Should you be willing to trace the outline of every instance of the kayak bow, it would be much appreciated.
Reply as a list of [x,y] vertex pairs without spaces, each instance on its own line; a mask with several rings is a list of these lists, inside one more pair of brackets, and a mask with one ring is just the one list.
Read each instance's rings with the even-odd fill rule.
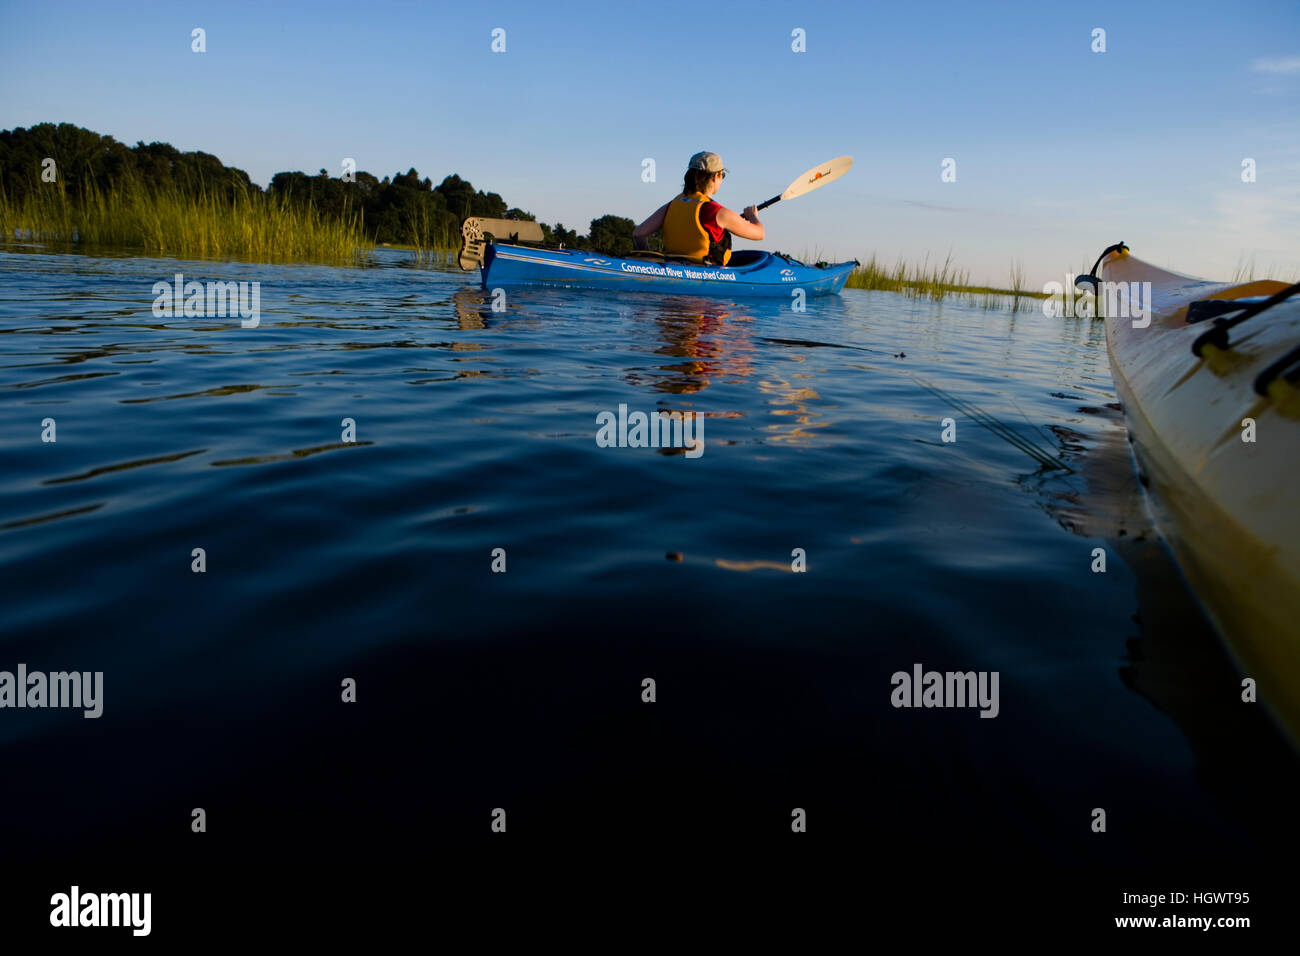
[[1247,676],[1256,679],[1260,699],[1279,717],[1296,742],[1300,742],[1300,479],[1300,387],[1300,287],[1268,280],[1239,284],[1202,281],[1155,267],[1130,255],[1122,243],[1108,249],[1099,262],[1106,282],[1096,300],[1105,307],[1108,353],[1141,473],[1154,501],[1157,522],[1194,590]]

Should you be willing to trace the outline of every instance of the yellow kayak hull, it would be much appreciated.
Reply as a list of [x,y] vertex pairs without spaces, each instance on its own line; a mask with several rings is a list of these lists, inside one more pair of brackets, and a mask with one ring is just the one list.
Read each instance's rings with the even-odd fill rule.
[[[1245,674],[1256,681],[1259,699],[1279,719],[1295,743],[1300,743],[1300,390],[1283,378],[1274,379],[1266,397],[1255,393],[1258,374],[1300,344],[1300,296],[1287,299],[1229,330],[1229,348],[1207,347],[1200,358],[1193,354],[1192,343],[1212,327],[1213,321],[1187,322],[1189,304],[1201,300],[1269,297],[1288,287],[1284,283],[1268,281],[1239,284],[1209,282],[1165,271],[1120,250],[1103,259],[1103,280],[1123,285],[1106,311],[1128,304],[1128,316],[1106,314],[1107,342],[1113,376],[1158,524],[1188,580]],[[1144,303],[1149,305],[1149,326],[1136,314]],[[1223,693],[1240,695],[1244,690],[1228,686]]]

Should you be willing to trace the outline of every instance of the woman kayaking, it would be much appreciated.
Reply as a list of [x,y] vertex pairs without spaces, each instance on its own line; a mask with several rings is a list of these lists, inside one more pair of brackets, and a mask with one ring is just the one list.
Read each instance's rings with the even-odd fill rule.
[[682,194],[658,209],[634,230],[634,242],[637,249],[647,249],[649,236],[662,230],[665,255],[686,257],[718,265],[726,265],[731,257],[731,234],[750,240],[762,240],[766,234],[754,206],[748,206],[741,215],[712,200],[727,172],[719,155],[703,150],[692,157],[685,174]]

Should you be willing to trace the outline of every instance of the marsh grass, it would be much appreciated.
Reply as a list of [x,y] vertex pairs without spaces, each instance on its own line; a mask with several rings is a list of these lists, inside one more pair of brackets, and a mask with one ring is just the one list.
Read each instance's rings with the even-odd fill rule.
[[1025,283],[1023,267],[1018,261],[1012,263],[1009,288],[970,284],[970,273],[954,267],[950,253],[939,264],[931,265],[928,255],[920,265],[911,265],[900,259],[891,267],[881,262],[873,251],[868,261],[853,271],[846,284],[848,288],[897,292],[915,299],[925,298],[938,302],[950,297],[972,306],[993,310],[1009,310],[1015,312],[1031,307],[1031,300],[1046,298],[1046,294],[1030,290]]
[[1257,279],[1270,279],[1287,283],[1293,284],[1300,280],[1300,273],[1293,269],[1290,270],[1274,266],[1261,271],[1257,269],[1254,255],[1247,260],[1239,260],[1230,281],[1236,284],[1242,284],[1251,282]]
[[1042,469],[1073,472],[1072,468],[1054,453],[1054,444],[1049,436],[1025,417],[1026,423],[1044,439],[1042,443],[970,400],[959,397],[925,380],[913,377],[918,384],[956,410],[968,416],[981,426],[1038,462]]
[[426,205],[418,205],[402,214],[400,231],[403,241],[399,247],[415,253],[410,265],[421,268],[426,268],[447,263],[447,254],[460,249],[460,236],[458,232],[453,235],[433,220]]
[[293,261],[354,262],[374,247],[364,235],[361,213],[336,218],[323,215],[309,204],[294,203],[287,197],[240,189],[228,197],[207,189],[189,193],[173,187],[158,189],[130,180],[105,192],[92,188],[80,196],[69,195],[58,182],[15,201],[0,190],[0,234],[53,243],[73,243],[141,250],[146,253],[208,259],[239,258],[270,262]]

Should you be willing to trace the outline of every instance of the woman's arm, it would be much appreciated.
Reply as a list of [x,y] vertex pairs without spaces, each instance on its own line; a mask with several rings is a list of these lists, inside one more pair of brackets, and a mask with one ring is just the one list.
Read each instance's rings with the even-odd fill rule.
[[637,250],[644,250],[648,248],[648,240],[651,235],[662,228],[669,205],[668,202],[657,210],[634,230],[634,245]]
[[717,223],[735,236],[751,240],[761,240],[765,238],[765,230],[757,216],[757,209],[754,205],[744,209],[743,217],[730,209],[722,208],[715,219]]

